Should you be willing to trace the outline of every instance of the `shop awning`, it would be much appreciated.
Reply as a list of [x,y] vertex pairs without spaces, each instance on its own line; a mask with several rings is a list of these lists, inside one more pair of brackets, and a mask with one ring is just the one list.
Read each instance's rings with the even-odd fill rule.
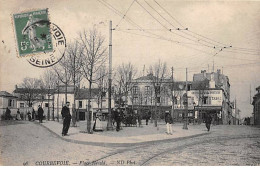
[[195,111],[198,110],[212,110],[221,111],[222,109],[222,107],[220,106],[195,106]]

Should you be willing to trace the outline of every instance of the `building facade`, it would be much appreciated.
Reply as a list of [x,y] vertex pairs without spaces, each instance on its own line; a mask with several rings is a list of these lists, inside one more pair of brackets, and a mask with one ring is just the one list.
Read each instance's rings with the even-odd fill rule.
[[4,114],[6,110],[7,106],[10,110],[11,112],[11,116],[12,115],[16,114],[17,108],[17,97],[5,91],[0,91],[0,116]]
[[260,125],[260,86],[256,88],[257,93],[254,95],[252,104],[253,106],[253,120],[252,120],[255,126],[256,125]]
[[[228,77],[220,73],[220,69],[216,72],[208,73],[207,74],[205,70],[198,74],[194,74],[193,81],[188,81],[186,86],[186,82],[180,81],[173,81],[170,79],[166,79],[162,80],[156,96],[155,93],[156,91],[152,81],[152,75],[143,76],[136,79],[132,82],[132,87],[128,94],[127,101],[128,107],[131,107],[136,110],[140,109],[144,112],[153,112],[156,106],[158,110],[159,116],[163,118],[165,112],[171,112],[172,115],[175,121],[183,121],[187,110],[188,111],[187,116],[190,121],[201,123],[204,119],[207,114],[211,114],[213,118],[214,124],[228,124],[229,121],[232,115],[232,107],[230,101],[230,86]],[[186,89],[187,87],[187,108],[185,103],[184,105],[186,95]]]

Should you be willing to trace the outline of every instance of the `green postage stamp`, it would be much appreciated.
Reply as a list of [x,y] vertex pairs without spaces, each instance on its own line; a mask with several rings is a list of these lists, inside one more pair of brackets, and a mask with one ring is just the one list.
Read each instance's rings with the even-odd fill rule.
[[66,46],[66,40],[64,35],[61,29],[55,24],[50,22],[48,16],[48,9],[42,9],[40,10],[32,11],[28,12],[24,12],[16,14],[13,14],[14,30],[16,38],[17,48],[17,52],[19,57],[26,57],[27,61],[31,64],[35,66],[43,68],[51,66],[57,63],[63,57]]
[[22,56],[29,54],[40,52],[49,52],[53,50],[52,42],[51,38],[50,29],[50,23],[48,17],[48,11],[49,10],[45,9],[44,10],[34,11],[25,13],[15,14],[14,15],[14,20],[16,37],[18,48],[19,55]]

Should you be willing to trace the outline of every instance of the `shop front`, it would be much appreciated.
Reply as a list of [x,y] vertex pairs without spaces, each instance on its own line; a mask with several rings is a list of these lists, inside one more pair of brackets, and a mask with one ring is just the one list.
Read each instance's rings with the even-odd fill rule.
[[221,106],[199,106],[201,107],[195,106],[194,109],[194,118],[196,122],[201,123],[205,121],[206,114],[207,115],[211,115],[212,119],[212,124],[217,124],[215,125],[221,124],[222,118],[221,116],[222,108]]

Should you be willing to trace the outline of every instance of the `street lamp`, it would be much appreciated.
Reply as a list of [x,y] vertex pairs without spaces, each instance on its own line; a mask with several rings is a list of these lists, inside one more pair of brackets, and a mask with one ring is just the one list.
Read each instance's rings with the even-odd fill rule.
[[188,127],[187,128],[188,120],[188,99],[187,94],[186,92],[183,96],[183,105],[185,106],[184,121],[183,129],[186,129],[187,131]]
[[49,92],[48,95],[48,112],[47,116],[48,122],[50,119],[50,103],[49,102],[51,94]]

